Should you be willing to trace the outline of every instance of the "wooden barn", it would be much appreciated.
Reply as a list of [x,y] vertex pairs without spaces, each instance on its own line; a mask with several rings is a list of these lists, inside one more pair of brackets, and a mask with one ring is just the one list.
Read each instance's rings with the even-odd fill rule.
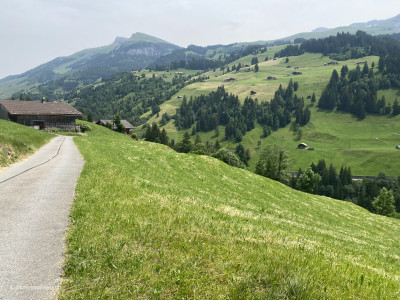
[[76,129],[76,119],[82,118],[82,113],[66,103],[32,101],[4,100],[0,100],[0,119],[12,121],[24,125],[39,129],[50,128],[58,128],[62,130],[75,131]]

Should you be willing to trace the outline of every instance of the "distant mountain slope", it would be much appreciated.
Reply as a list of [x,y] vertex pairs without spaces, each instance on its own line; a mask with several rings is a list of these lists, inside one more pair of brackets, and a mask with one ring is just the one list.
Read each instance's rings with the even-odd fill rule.
[[[221,63],[213,61],[220,59],[225,54],[239,53],[244,46],[257,45],[267,46],[278,45],[313,38],[321,38],[337,34],[337,32],[348,32],[353,34],[360,30],[373,35],[388,35],[400,33],[400,15],[386,20],[375,20],[363,23],[355,23],[347,26],[330,29],[322,27],[316,29],[312,32],[298,34],[274,41],[258,41],[225,45],[219,45],[204,47],[200,47],[192,45],[185,49],[157,38],[141,33],[135,33],[129,38],[117,37],[111,45],[96,48],[83,50],[70,56],[57,58],[45,64],[39,66],[20,75],[13,75],[0,80],[0,99],[10,98],[12,94],[28,91],[38,94],[47,94],[44,90],[51,91],[51,95],[57,94],[61,95],[74,89],[95,82],[100,78],[119,72],[142,69],[148,67],[153,68],[169,66],[182,67],[182,61],[185,65],[185,60],[191,62],[190,68],[205,69],[212,69],[221,67]],[[40,91],[40,85],[53,81],[58,81],[50,84],[52,86],[43,87]]]
[[20,90],[27,89],[52,80],[57,80],[61,78],[66,77],[77,85],[81,82],[86,83],[94,82],[101,77],[120,72],[140,69],[145,67],[156,60],[160,57],[170,53],[180,47],[157,38],[141,33],[135,33],[129,38],[117,37],[113,43],[107,46],[83,50],[67,57],[60,57],[26,72],[20,75],[13,75],[0,80],[0,98],[8,97],[12,94]]
[[360,30],[372,35],[383,35],[396,33],[400,33],[400,14],[394,17],[384,20],[374,20],[366,22],[360,23],[354,23],[348,26],[344,26],[331,29],[322,27],[317,28],[311,32],[306,32],[300,33],[284,38],[284,40],[289,40],[293,41],[298,38],[310,39],[311,38],[322,38],[337,34],[337,32],[342,32],[349,33],[353,34]]

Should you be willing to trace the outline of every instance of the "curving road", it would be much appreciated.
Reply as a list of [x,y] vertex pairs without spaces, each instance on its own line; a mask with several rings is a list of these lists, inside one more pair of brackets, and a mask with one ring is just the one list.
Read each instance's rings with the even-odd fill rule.
[[53,299],[60,280],[64,251],[64,235],[69,222],[69,211],[74,195],[75,185],[83,165],[83,160],[71,137],[56,137],[27,160],[21,163],[13,165],[0,174],[0,300],[17,299]]

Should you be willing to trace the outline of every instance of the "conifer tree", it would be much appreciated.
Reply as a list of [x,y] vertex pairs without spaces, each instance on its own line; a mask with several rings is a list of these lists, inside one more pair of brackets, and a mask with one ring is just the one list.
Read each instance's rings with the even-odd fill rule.
[[167,135],[167,133],[164,127],[163,129],[160,136],[160,143],[165,145],[169,145],[169,139]]
[[316,102],[316,98],[315,93],[313,93],[311,98],[311,102],[314,103]]
[[183,136],[183,140],[176,145],[176,150],[177,152],[188,153],[193,150],[193,145],[191,141],[189,133],[186,131]]
[[254,69],[256,73],[257,71],[258,73],[259,69],[258,63],[256,63]]
[[245,150],[242,144],[240,143],[236,146],[235,151],[236,154],[242,162],[245,162]]
[[197,145],[202,143],[201,138],[199,134],[200,133],[196,133],[195,140],[194,144]]
[[217,139],[214,146],[214,151],[217,151],[221,149],[221,146],[218,139]]

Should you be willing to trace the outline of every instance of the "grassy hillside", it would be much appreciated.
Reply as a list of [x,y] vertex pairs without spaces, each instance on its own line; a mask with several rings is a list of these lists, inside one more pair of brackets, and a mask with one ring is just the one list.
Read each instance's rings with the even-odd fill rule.
[[[313,106],[311,110],[312,114],[310,123],[302,129],[303,133],[301,140],[297,139],[290,126],[272,133],[268,138],[262,138],[262,128],[258,125],[244,136],[242,144],[251,150],[250,170],[254,170],[258,159],[259,151],[267,144],[279,144],[289,152],[290,162],[287,170],[296,171],[300,168],[305,169],[313,162],[317,163],[319,159],[325,159],[328,163],[332,162],[339,170],[342,165],[350,166],[354,175],[376,175],[380,172],[393,176],[398,176],[399,163],[397,165],[399,151],[394,148],[400,143],[400,117],[392,117],[368,115],[366,119],[360,121],[349,114],[322,111]],[[289,57],[289,62],[285,63],[285,59],[273,60],[259,63],[260,68],[259,72],[245,72],[246,67],[239,73],[233,72],[226,74],[219,70],[209,72],[210,80],[189,85],[184,88],[179,92],[179,96],[197,96],[211,92],[219,86],[224,85],[227,91],[238,95],[242,102],[252,89],[258,93],[254,96],[261,101],[269,101],[281,83],[285,88],[291,79],[299,82],[299,89],[297,95],[305,98],[306,105],[312,103],[306,98],[314,92],[318,100],[334,69],[339,72],[342,65],[347,65],[350,69],[354,69],[359,61],[368,61],[368,65],[377,64],[378,58],[373,56],[360,59],[343,61],[336,65],[323,65],[331,60],[318,54],[307,53],[296,57]],[[161,105],[161,111],[158,118],[154,117],[149,120],[150,124],[155,121],[159,121],[164,111],[172,116],[183,100],[175,97]],[[183,131],[177,131],[172,121],[165,126],[169,136],[176,141],[182,139]],[[214,137],[214,131],[200,134],[204,143],[207,139],[213,143],[224,138],[224,128],[220,127],[220,137]],[[393,103],[396,98],[400,96],[400,91],[392,90],[379,91],[378,97],[385,95],[386,101]],[[295,149],[300,142],[304,142],[316,149],[313,151],[300,151]],[[250,64],[251,55],[233,63]],[[237,144],[225,141],[221,145],[234,150]],[[303,74],[299,76],[289,76],[296,66]],[[279,47],[269,48],[268,56],[272,57]],[[235,82],[222,82],[229,77],[237,78]],[[266,81],[267,76],[274,76],[278,80]],[[257,57],[260,62],[263,58],[263,54]],[[257,147],[260,140],[262,147]]]
[[[295,171],[299,168],[306,169],[312,162],[317,163],[319,159],[324,159],[329,163],[331,162],[339,169],[341,165],[350,166],[354,175],[371,175],[376,176],[380,171],[391,176],[398,176],[400,164],[398,164],[400,152],[394,148],[400,143],[400,116],[394,118],[385,116],[368,116],[365,120],[361,121],[349,114],[333,112],[318,111],[315,107],[311,110],[312,114],[311,122],[303,128],[303,136],[301,140],[297,141],[294,134],[288,127],[273,134],[265,140],[265,143],[280,144],[288,150],[291,161],[289,169]],[[313,151],[307,151],[297,150],[297,144],[303,142],[316,149]],[[257,160],[253,160],[254,165]]]
[[393,299],[399,298],[400,242],[398,238],[400,227],[399,220],[374,215],[352,204],[298,192],[278,183],[243,170],[230,167],[217,160],[202,156],[179,154],[162,145],[137,141],[94,125],[88,137],[76,137],[75,141],[85,159],[85,164],[76,188],[76,197],[71,214],[71,224],[67,239],[68,246],[64,278],[60,294],[61,299],[89,299],[101,298],[130,299],[174,298],[195,299]]
[[29,127],[21,125],[8,121],[0,120],[0,167],[5,166],[20,159],[29,154],[32,153],[50,140],[54,136],[46,132],[33,129]]

